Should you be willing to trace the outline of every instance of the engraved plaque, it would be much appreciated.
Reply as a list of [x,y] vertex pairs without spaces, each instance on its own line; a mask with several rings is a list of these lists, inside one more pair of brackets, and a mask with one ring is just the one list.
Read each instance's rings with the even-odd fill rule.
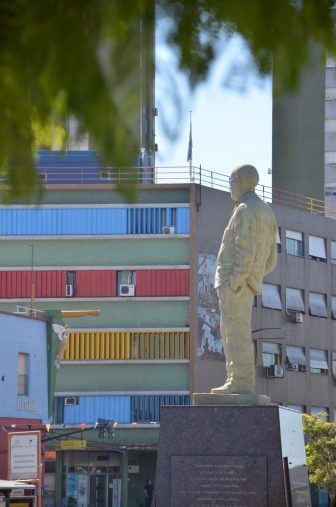
[[267,507],[267,457],[239,456],[206,456],[171,456],[171,506],[188,507],[204,507],[211,506],[234,507]]

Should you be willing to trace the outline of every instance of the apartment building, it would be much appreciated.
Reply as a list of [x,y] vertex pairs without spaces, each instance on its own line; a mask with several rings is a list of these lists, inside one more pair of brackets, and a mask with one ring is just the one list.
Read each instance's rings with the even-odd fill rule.
[[[56,322],[69,325],[69,338],[59,364],[53,362],[60,343],[56,333],[49,329],[49,360],[53,402],[50,408],[52,423],[47,449],[56,451],[56,506],[74,502],[137,506],[143,499],[143,487],[148,478],[154,481],[161,405],[189,404],[192,392],[204,392],[225,382],[225,358],[219,330],[219,309],[213,285],[217,251],[232,209],[229,192],[213,188],[214,173],[195,174],[193,184],[189,180],[189,167],[185,175],[185,183],[173,184],[160,183],[159,174],[153,183],[139,184],[137,203],[128,203],[111,180],[105,178],[108,167],[97,168],[94,184],[86,175],[87,167],[70,183],[64,179],[61,166],[52,178],[45,163],[46,186],[42,204],[36,207],[20,203],[0,207],[1,240],[0,309],[15,311],[18,305],[30,307],[33,296],[34,306]],[[277,202],[271,205],[279,222],[277,269],[265,279],[262,295],[255,300],[252,325],[256,354],[257,392],[269,395],[273,401],[311,413],[325,411],[331,420],[335,420],[336,398],[336,346],[334,342],[336,309],[336,230],[333,220]],[[60,318],[60,311],[96,310],[101,312],[99,317],[82,316],[72,321]],[[66,174],[73,152],[63,158]],[[227,178],[216,174],[223,188],[227,188]]]

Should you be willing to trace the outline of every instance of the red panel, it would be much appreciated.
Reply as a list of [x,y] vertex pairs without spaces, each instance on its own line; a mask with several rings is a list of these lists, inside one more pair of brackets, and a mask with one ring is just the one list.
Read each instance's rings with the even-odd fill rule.
[[143,297],[160,297],[189,296],[189,269],[166,269],[164,270],[138,270],[136,273],[136,296]]
[[116,271],[110,270],[79,270],[77,273],[77,297],[116,297]]

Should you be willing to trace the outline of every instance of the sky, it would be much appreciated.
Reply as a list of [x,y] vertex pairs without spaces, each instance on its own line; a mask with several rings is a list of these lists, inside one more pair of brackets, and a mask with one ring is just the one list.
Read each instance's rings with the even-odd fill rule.
[[[189,111],[192,110],[193,165],[228,175],[235,166],[244,163],[254,164],[260,173],[260,183],[271,186],[271,175],[267,172],[271,168],[272,154],[272,87],[270,78],[261,80],[252,71],[249,75],[229,72],[233,65],[239,69],[239,62],[245,62],[248,56],[243,41],[237,36],[226,45],[226,49],[212,70],[208,80],[192,93],[188,90],[186,78],[182,73],[177,71],[176,57],[165,44],[158,28],[156,40],[156,103],[158,107],[158,117],[156,123],[156,140],[159,150],[156,156],[156,164],[162,166],[188,166],[187,157],[189,134]],[[173,143],[173,132],[176,138]],[[224,82],[231,85],[225,87]]]

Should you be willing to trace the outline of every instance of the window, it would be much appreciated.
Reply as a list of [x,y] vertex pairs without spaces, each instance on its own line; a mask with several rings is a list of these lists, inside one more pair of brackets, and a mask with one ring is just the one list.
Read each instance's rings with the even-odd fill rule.
[[328,317],[328,314],[326,302],[326,295],[317,293],[311,292],[309,294],[309,306],[310,314],[313,316],[324,317],[324,318]]
[[336,319],[336,296],[332,296],[332,318],[335,319]]
[[299,347],[287,346],[286,356],[287,360],[287,365],[288,369],[295,371],[306,371],[306,361],[305,352],[303,348]]
[[109,180],[113,179],[111,177],[111,172],[107,170],[101,170],[99,174],[100,178],[100,180]]
[[282,309],[280,293],[280,288],[278,285],[268,284],[264,283],[262,286],[262,306],[266,308],[269,308],[281,310]]
[[287,407],[298,412],[303,413],[305,412],[305,406],[303,405],[292,404],[288,404]]
[[336,352],[332,352],[332,373],[335,378],[336,376]]
[[262,366],[266,368],[267,368],[273,365],[280,364],[281,364],[281,348],[279,344],[268,342],[262,342]]
[[74,271],[68,271],[66,274],[66,297],[74,297],[76,294],[76,272]]
[[309,258],[313,260],[316,260],[326,262],[326,254],[325,239],[320,237],[314,236],[309,235]]
[[304,256],[304,252],[303,237],[302,233],[289,230],[286,230],[286,253],[291,255],[303,257]]
[[331,262],[332,264],[336,264],[336,241],[331,241]]
[[311,373],[326,374],[328,374],[328,369],[327,352],[323,350],[314,349],[310,349],[310,369]]
[[294,311],[305,312],[304,297],[302,289],[286,288],[286,310]]
[[276,239],[277,249],[277,253],[281,253],[281,240],[280,233],[280,229],[278,226],[276,233]]
[[311,406],[311,415],[318,415],[322,417],[320,418],[327,421],[329,417],[329,412],[328,408],[325,407]]
[[20,352],[19,354],[18,352],[18,385],[17,394],[20,395],[28,396],[29,384],[28,379],[29,381],[29,354]]

